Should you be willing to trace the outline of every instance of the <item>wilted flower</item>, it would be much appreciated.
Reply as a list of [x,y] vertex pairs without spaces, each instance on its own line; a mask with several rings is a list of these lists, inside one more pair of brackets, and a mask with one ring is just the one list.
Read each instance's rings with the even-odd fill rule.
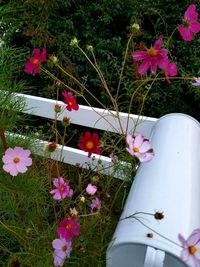
[[19,172],[20,173],[24,173],[27,171],[27,167],[31,166],[32,164],[32,159],[28,156],[30,156],[30,152],[28,149],[24,149],[20,147],[16,147],[14,148],[8,148],[5,152],[5,154],[2,159],[3,163],[4,163],[3,168],[6,172],[13,176],[17,176]]
[[29,74],[35,75],[36,74],[40,71],[40,67],[41,63],[45,62],[46,60],[46,50],[47,49],[43,48],[41,54],[40,51],[37,47],[36,49],[35,47],[34,52],[33,58],[32,56],[28,61],[25,66],[25,72]]
[[126,141],[128,145],[128,148],[125,149],[133,156],[136,156],[140,161],[141,162],[146,162],[151,160],[154,155],[154,154],[153,150],[149,141],[145,139],[144,138],[142,134],[138,134],[134,137],[132,137],[129,133],[126,138]]
[[161,220],[164,219],[164,213],[162,212],[157,212],[154,214],[154,218],[157,220]]
[[144,75],[150,67],[152,73],[156,73],[157,71],[157,66],[161,68],[163,68],[167,65],[168,61],[168,55],[167,57],[168,51],[167,49],[161,49],[163,43],[163,39],[162,36],[160,36],[153,46],[154,47],[152,47],[146,51],[137,51],[132,54],[132,57],[134,61],[143,61],[141,65],[139,66],[138,71],[139,74]]
[[100,210],[101,208],[101,202],[97,196],[96,198],[92,200],[90,207],[91,207],[91,212],[96,212]]
[[178,236],[179,240],[183,247],[183,249],[180,256],[183,261],[189,265],[187,266],[194,267],[199,267],[200,265],[200,228],[198,228],[194,230],[188,238],[186,241],[183,236],[180,233]]
[[99,140],[98,135],[97,133],[93,133],[93,135],[89,134],[91,133],[87,131],[84,136],[80,136],[80,140],[79,147],[86,152],[88,152],[88,157],[91,157],[92,153],[100,154],[101,152],[101,150],[99,148],[100,144]]
[[60,178],[55,178],[53,183],[56,188],[51,191],[50,192],[51,195],[53,195],[53,199],[58,200],[62,200],[67,197],[71,197],[73,195],[73,191],[70,187],[68,183],[66,183],[62,177]]
[[54,152],[56,150],[57,146],[56,142],[54,141],[51,142],[51,143],[47,145],[46,149],[50,152]]
[[73,96],[71,92],[69,92],[63,91],[62,94],[64,97],[64,98],[63,102],[67,105],[66,108],[69,111],[76,110],[76,112],[79,108],[78,103],[77,105],[76,100]]
[[94,185],[90,184],[88,184],[86,188],[86,190],[87,194],[92,195],[94,195],[96,193],[97,189],[98,188]]
[[72,249],[71,244],[71,242],[69,242],[62,238],[58,238],[60,239],[55,239],[52,241],[52,245],[54,249],[53,257],[54,259],[54,265],[57,266],[61,266],[63,265],[66,258],[67,257],[69,257]]
[[70,118],[66,117],[63,117],[62,124],[65,128],[66,127],[70,125]]
[[192,41],[194,32],[195,33],[198,33],[200,30],[200,23],[196,20],[198,20],[198,12],[196,12],[196,5],[194,4],[189,5],[189,6],[184,14],[183,19],[182,17],[183,24],[178,26],[178,30],[182,37],[184,41]]
[[78,230],[78,229],[80,226],[79,222],[72,218],[68,218],[70,219],[65,219],[60,222],[60,228],[58,228],[57,232],[59,236],[66,239],[66,241],[71,241],[73,236],[79,236],[80,234]]
[[70,208],[70,214],[73,218],[73,216],[77,216],[78,214],[78,212],[75,207],[74,208]]

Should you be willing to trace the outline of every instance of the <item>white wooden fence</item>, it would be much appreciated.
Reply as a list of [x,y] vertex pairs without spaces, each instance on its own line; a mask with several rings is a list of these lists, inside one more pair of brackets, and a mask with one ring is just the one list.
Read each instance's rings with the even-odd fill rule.
[[[25,100],[26,105],[24,113],[42,117],[44,118],[53,119],[55,118],[55,112],[54,110],[55,104],[59,104],[63,111],[57,119],[61,122],[64,116],[70,118],[71,125],[73,124],[90,127],[96,129],[108,131],[113,132],[121,133],[119,122],[116,116],[116,112],[102,109],[79,105],[79,110],[69,112],[65,107],[64,102],[29,95],[21,94],[16,94],[16,96],[23,97]],[[92,154],[92,158],[88,158],[87,153],[79,149],[71,148],[73,147],[64,146],[62,154],[62,162],[72,164],[70,165],[75,165],[79,164],[82,168],[87,168],[90,166],[94,167],[95,169],[108,175],[113,173],[113,164],[110,158],[102,155]],[[149,138],[152,128],[157,119],[149,117],[138,117],[138,115],[134,115],[130,114],[129,119],[127,113],[121,113],[120,111],[119,115],[121,124],[125,132],[127,124],[127,119],[128,121],[128,125],[127,132],[131,133],[136,126],[136,132],[141,132],[147,138]],[[50,157],[55,160],[59,160],[62,146],[59,144],[55,152],[51,153]],[[43,153],[42,149],[48,142],[41,140],[37,140],[38,148],[36,152],[41,155]],[[122,173],[115,173],[114,176],[118,178],[122,179],[124,178]]]

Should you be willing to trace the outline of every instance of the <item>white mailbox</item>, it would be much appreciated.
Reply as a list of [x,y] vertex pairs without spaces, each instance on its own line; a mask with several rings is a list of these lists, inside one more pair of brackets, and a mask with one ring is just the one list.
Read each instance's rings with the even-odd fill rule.
[[[156,156],[149,162],[141,164],[139,168],[128,197],[122,214],[121,219],[129,216],[137,212],[155,213],[157,211],[164,211],[164,218],[161,220],[157,220],[152,216],[141,214],[137,216],[141,222],[132,218],[119,221],[112,240],[107,251],[107,267],[182,267],[187,266],[180,258],[181,247],[179,246],[178,233],[180,233],[187,238],[193,230],[200,227],[200,123],[188,115],[180,114],[169,114],[159,119],[153,128],[150,139]],[[163,235],[173,242],[171,242],[159,235]],[[155,230],[158,234],[152,230]]]

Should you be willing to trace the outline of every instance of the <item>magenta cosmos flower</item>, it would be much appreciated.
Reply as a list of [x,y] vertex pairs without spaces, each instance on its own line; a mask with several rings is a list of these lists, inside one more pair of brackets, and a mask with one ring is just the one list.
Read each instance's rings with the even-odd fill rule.
[[67,257],[69,257],[72,249],[71,244],[71,242],[69,242],[62,238],[58,238],[60,239],[55,239],[52,241],[52,245],[54,249],[53,257],[54,259],[54,265],[57,266],[61,266],[63,265],[66,258]]
[[133,156],[136,156],[140,161],[141,162],[146,162],[151,160],[154,155],[154,154],[153,150],[149,141],[145,139],[144,138],[142,134],[138,134],[134,137],[133,138],[130,134],[128,135],[127,136],[126,141],[128,145],[128,148],[125,149]]
[[162,36],[160,36],[153,46],[154,47],[152,47],[146,51],[137,51],[132,54],[132,57],[134,61],[143,61],[141,65],[139,66],[138,71],[139,74],[144,75],[150,67],[152,73],[156,73],[157,71],[157,67],[162,68],[163,68],[167,65],[168,61],[168,55],[167,57],[168,51],[167,49],[161,49],[163,43],[163,39]]
[[196,6],[195,4],[191,4],[187,9],[182,19],[183,24],[178,26],[178,30],[182,37],[184,41],[192,41],[194,32],[195,33],[198,33],[200,30],[200,24],[197,20],[198,18],[198,14],[196,11]]
[[97,189],[98,188],[94,185],[90,184],[88,184],[86,188],[86,190],[87,194],[92,195],[94,195],[96,193]]
[[182,260],[188,264],[188,266],[195,267],[200,267],[200,228],[196,229],[195,229],[188,238],[186,241],[183,236],[180,233],[178,236],[179,240],[183,247],[183,249],[180,256]]
[[60,228],[58,228],[57,232],[59,236],[66,239],[66,241],[71,241],[73,236],[79,236],[80,234],[78,230],[78,229],[80,226],[79,221],[78,223],[75,219],[69,218],[70,219],[65,219],[60,222]]
[[73,191],[70,187],[69,184],[65,182],[65,181],[62,177],[60,178],[55,178],[53,182],[53,183],[56,188],[51,191],[50,190],[50,194],[54,195],[53,196],[53,199],[58,200],[62,200],[67,197],[71,197],[73,195]]
[[27,167],[32,165],[32,159],[28,156],[30,156],[30,152],[28,149],[24,149],[20,147],[17,147],[13,148],[8,148],[5,152],[5,154],[2,159],[3,163],[4,163],[3,168],[6,172],[13,176],[17,176],[19,172],[20,173],[24,173],[27,171]]
[[171,84],[170,77],[172,77],[176,76],[178,71],[177,72],[177,68],[176,63],[172,62],[170,63],[169,61],[168,63],[163,69],[163,71],[165,75],[166,80],[169,84],[170,82]]
[[71,92],[69,92],[63,91],[62,94],[64,96],[64,100],[63,101],[66,105],[66,109],[69,111],[75,110],[76,112],[79,108],[79,107],[77,103],[76,104],[76,100],[73,96]]
[[101,208],[101,202],[97,196],[96,198],[92,200],[90,207],[91,207],[91,212],[96,212],[100,210]]
[[194,78],[195,82],[191,84],[194,86],[200,86],[200,77],[196,78]]
[[41,54],[40,51],[37,47],[36,49],[35,47],[34,52],[33,58],[32,56],[28,61],[25,66],[25,72],[29,74],[35,75],[36,74],[40,71],[40,67],[41,63],[45,62],[46,60],[46,50],[47,49],[43,48]]

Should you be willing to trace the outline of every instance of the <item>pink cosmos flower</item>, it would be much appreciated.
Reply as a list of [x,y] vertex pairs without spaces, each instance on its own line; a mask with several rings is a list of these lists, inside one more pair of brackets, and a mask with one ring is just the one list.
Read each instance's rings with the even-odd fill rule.
[[40,71],[40,67],[41,63],[45,62],[46,60],[46,50],[47,49],[43,48],[41,54],[40,51],[37,47],[36,49],[35,47],[34,52],[33,58],[32,56],[28,61],[25,66],[25,72],[29,74],[32,74],[33,76],[39,72]]
[[193,86],[200,86],[200,77],[196,78],[194,78],[195,82],[196,83],[192,83]]
[[27,166],[31,166],[32,164],[32,159],[28,156],[30,156],[30,152],[28,149],[24,149],[20,147],[16,147],[14,148],[8,148],[5,152],[5,154],[2,159],[3,163],[4,163],[3,168],[6,172],[13,176],[17,176],[19,172],[20,173],[25,173],[27,170]]
[[79,221],[78,223],[75,219],[69,218],[70,219],[65,219],[60,222],[60,228],[58,228],[57,232],[59,236],[66,239],[66,241],[71,241],[73,236],[79,236],[80,234],[78,230],[78,229],[80,226]]
[[78,103],[77,105],[76,100],[73,96],[71,92],[69,92],[63,91],[62,94],[64,97],[64,98],[63,102],[67,105],[66,108],[69,111],[76,110],[76,112],[79,108]]
[[53,257],[54,259],[54,266],[61,266],[63,265],[66,258],[67,257],[69,257],[72,249],[71,244],[71,242],[69,242],[62,238],[58,238],[60,239],[55,239],[52,241],[52,245],[54,249]]
[[97,196],[96,198],[92,200],[90,207],[91,207],[91,212],[96,212],[100,210],[101,208],[101,202]]
[[183,236],[180,233],[178,236],[179,240],[183,247],[183,249],[180,256],[183,261],[189,265],[187,266],[196,267],[200,267],[200,228],[198,228],[194,230],[188,238],[186,241]]
[[73,195],[73,191],[70,187],[68,183],[66,183],[64,179],[62,177],[60,178],[55,178],[53,182],[53,183],[56,188],[51,191],[50,190],[50,194],[52,194],[54,199],[57,200],[62,200],[67,197],[71,197]]
[[98,188],[94,185],[90,184],[88,184],[86,188],[86,190],[87,194],[92,195],[94,195],[96,193],[97,189]]
[[172,62],[170,63],[169,61],[168,64],[163,69],[166,79],[168,83],[171,83],[170,78],[171,77],[173,77],[177,75],[177,68],[176,63]]
[[150,143],[146,138],[145,140],[142,134],[138,134],[134,137],[132,137],[129,133],[126,138],[126,141],[128,145],[128,148],[125,149],[133,156],[136,156],[140,161],[141,162],[146,162],[151,160],[154,155],[154,153]]
[[198,20],[198,14],[196,11],[196,5],[194,4],[189,5],[189,6],[184,14],[183,19],[182,17],[183,24],[178,26],[178,30],[182,37],[184,41],[192,41],[194,32],[195,33],[198,33],[200,30],[200,23],[196,20]]
[[152,47],[146,51],[137,51],[132,54],[132,57],[134,61],[143,61],[141,65],[139,66],[138,71],[139,74],[144,75],[150,67],[152,73],[156,73],[157,71],[157,67],[163,68],[167,65],[168,61],[168,55],[167,57],[168,51],[167,49],[161,49],[163,43],[163,39],[162,36],[160,36],[153,46],[154,47]]

